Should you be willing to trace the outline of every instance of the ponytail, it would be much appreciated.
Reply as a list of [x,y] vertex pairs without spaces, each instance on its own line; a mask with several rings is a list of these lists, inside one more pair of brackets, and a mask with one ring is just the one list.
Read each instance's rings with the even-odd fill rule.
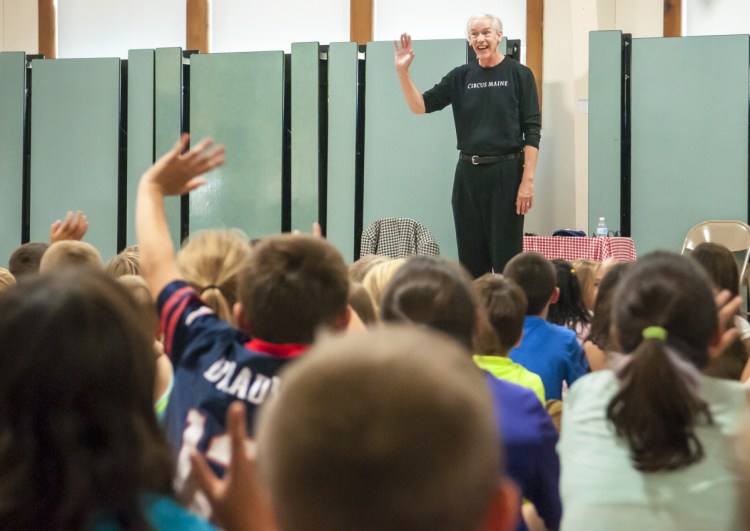
[[[641,472],[669,471],[684,468],[702,460],[704,453],[702,445],[694,430],[696,423],[703,415],[710,424],[712,420],[707,404],[698,397],[698,384],[699,374],[694,365],[681,358],[674,350],[671,342],[667,343],[666,332],[662,327],[648,327],[643,332],[644,338],[619,369],[620,388],[607,407],[607,419],[613,423],[617,435],[626,439],[629,446],[634,467]],[[690,347],[681,344],[673,346],[680,350]]]

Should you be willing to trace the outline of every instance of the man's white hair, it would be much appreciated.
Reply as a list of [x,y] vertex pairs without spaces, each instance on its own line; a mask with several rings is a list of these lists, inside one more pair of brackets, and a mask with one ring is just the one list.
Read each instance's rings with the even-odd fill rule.
[[479,13],[471,16],[468,20],[466,27],[466,33],[467,41],[470,37],[470,30],[472,25],[476,20],[483,19],[487,19],[491,20],[493,30],[497,32],[503,32],[503,26],[502,22],[499,18],[494,15],[485,13],[483,14]]

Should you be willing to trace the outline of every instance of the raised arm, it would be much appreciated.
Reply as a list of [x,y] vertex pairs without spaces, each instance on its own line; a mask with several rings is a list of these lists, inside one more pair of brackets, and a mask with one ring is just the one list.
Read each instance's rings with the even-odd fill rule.
[[164,197],[172,195],[180,195],[190,192],[206,182],[200,176],[224,163],[224,147],[220,146],[210,149],[213,143],[212,139],[205,139],[186,152],[190,137],[185,133],[171,150],[154,163],[143,175],[138,188],[136,206],[136,229],[141,258],[141,272],[145,279],[154,299],[169,282],[180,278],[175,259],[173,242],[169,230],[164,207]]
[[410,35],[405,33],[400,36],[400,41],[394,41],[395,61],[396,70],[404,97],[411,111],[416,114],[425,114],[425,105],[422,93],[418,90],[411,77],[409,69],[414,57],[414,52],[412,46]]

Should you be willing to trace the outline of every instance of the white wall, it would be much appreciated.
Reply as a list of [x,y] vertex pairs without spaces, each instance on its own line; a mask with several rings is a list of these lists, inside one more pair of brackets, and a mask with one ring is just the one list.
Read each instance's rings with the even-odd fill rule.
[[283,50],[287,53],[291,51],[291,42],[319,42],[324,45],[333,42],[346,42],[350,40],[350,0],[300,0],[293,2],[283,2],[264,0],[213,0],[213,52]]
[[526,25],[526,1],[502,0],[466,0],[459,2],[452,0],[375,0],[374,29],[373,27],[374,40],[396,40],[401,33],[407,32],[416,40],[432,39],[465,38],[465,24],[471,15],[479,13],[492,13],[503,21],[505,37],[522,40],[522,53],[525,57]]
[[750,1],[746,0],[684,0],[683,23],[685,36],[713,35],[744,34],[750,33]]
[[[58,58],[111,57],[127,58],[128,49],[167,47],[184,47],[186,27],[185,0],[58,0]],[[22,0],[35,4],[33,0]]]
[[38,50],[38,2],[30,0],[0,0],[0,51],[24,51],[29,54],[36,54]]

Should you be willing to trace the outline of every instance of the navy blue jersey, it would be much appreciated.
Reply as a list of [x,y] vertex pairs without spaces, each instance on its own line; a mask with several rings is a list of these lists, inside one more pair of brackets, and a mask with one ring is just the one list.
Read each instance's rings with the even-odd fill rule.
[[250,341],[246,335],[215,315],[213,311],[203,303],[196,292],[184,281],[173,281],[160,293],[157,302],[164,339],[165,352],[169,355],[174,367],[174,387],[166,410],[165,425],[168,438],[177,455],[176,489],[183,500],[192,500],[192,508],[205,515],[210,513],[206,500],[196,494],[196,487],[190,477],[190,454],[195,448],[205,455],[215,472],[221,476],[229,459],[229,437],[226,433],[225,419],[228,406],[236,400],[244,401],[246,408],[248,429],[252,435],[257,408],[279,388],[280,381],[276,375],[283,365],[301,353],[305,347],[300,345],[273,345],[258,340]]

